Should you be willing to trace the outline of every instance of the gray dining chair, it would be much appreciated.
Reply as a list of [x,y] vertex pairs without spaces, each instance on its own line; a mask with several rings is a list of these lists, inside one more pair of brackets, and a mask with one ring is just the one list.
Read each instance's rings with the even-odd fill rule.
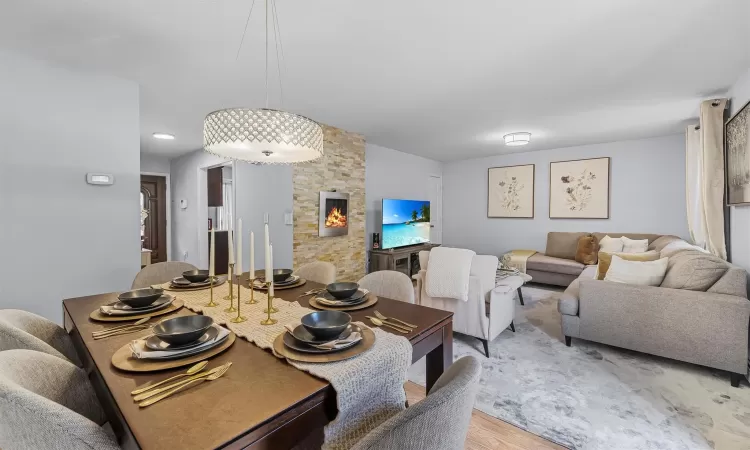
[[0,352],[0,447],[7,450],[15,449],[26,450],[47,448],[119,450],[114,436],[100,426],[106,419],[84,371],[68,362],[50,355],[30,350],[7,350]]
[[0,319],[0,351],[6,351],[18,349],[32,350],[50,355],[73,364],[80,365],[80,361],[76,359],[74,362],[59,351],[47,343],[22,330],[15,327]]
[[474,356],[466,356],[454,362],[432,387],[426,398],[387,420],[373,430],[350,450],[456,450],[463,449],[469,426],[473,406],[478,389],[482,366]]
[[316,261],[311,263],[305,264],[298,268],[294,273],[304,279],[326,285],[333,283],[336,281],[337,270],[335,265],[329,262],[320,261]]
[[183,272],[198,269],[190,263],[175,261],[162,262],[149,265],[143,268],[136,276],[131,286],[131,289],[147,288],[153,285],[162,284],[182,275]]
[[403,273],[396,271],[391,271],[386,270],[373,272],[360,279],[358,283],[361,287],[370,291],[376,295],[409,303],[415,303],[415,297],[414,286],[411,279]]
[[27,334],[40,340],[58,352],[66,359],[81,367],[81,363],[68,333],[61,327],[55,323],[43,317],[27,311],[12,309],[2,309],[0,313],[0,321],[21,331],[21,334],[5,326],[0,326],[0,350],[6,350],[18,348],[26,348],[50,353],[49,349],[36,343],[27,336]]

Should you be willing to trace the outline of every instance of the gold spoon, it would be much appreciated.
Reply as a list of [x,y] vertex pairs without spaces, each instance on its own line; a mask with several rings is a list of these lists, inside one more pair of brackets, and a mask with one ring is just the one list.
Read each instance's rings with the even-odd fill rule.
[[156,388],[134,396],[134,401],[139,402],[186,384],[198,379],[204,378],[224,369],[228,364],[231,365],[231,363],[227,363],[223,365],[215,367],[209,370],[200,372],[183,380],[168,384],[167,386]]
[[143,387],[138,388],[130,393],[132,395],[136,395],[147,391],[164,384],[183,377],[192,375],[200,371],[207,366],[208,362],[206,359],[190,367],[185,373],[177,375],[157,383],[153,384]]
[[205,381],[213,381],[224,375],[229,369],[232,363],[230,362],[223,366],[218,370],[207,377],[192,380],[169,391],[162,394],[139,403],[139,407],[142,408],[151,405],[176,393],[184,389],[191,387],[196,382],[199,384]]
[[131,324],[122,325],[110,328],[106,330],[103,330],[92,332],[92,335],[95,336],[103,334],[107,334],[114,331],[118,331],[132,327],[144,324],[152,318],[151,317],[145,317]]
[[391,328],[404,334],[408,334],[412,330],[407,330],[396,326],[385,323],[379,319],[375,317],[370,316],[366,316],[374,325],[379,326],[383,326]]
[[106,338],[133,333],[150,329],[151,327],[147,325],[141,325],[124,329],[118,330],[104,334],[100,334],[92,337],[95,340],[104,339]]
[[398,322],[410,328],[417,328],[417,326],[400,320],[395,318],[391,318],[387,317],[378,311],[376,309],[375,313],[376,317],[377,317],[382,320],[389,320]]

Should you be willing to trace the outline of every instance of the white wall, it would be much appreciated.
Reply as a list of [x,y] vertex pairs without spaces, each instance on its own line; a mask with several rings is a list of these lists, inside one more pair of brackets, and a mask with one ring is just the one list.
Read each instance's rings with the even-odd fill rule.
[[140,153],[140,164],[141,172],[159,173],[166,174],[170,174],[170,161],[168,158],[152,154],[148,154]]
[[[187,262],[199,267],[206,265],[201,262],[206,259],[208,244],[202,246],[203,242],[208,240],[207,205],[204,209],[206,199],[205,184],[201,196],[199,188],[201,169],[221,164],[226,160],[201,150],[193,152],[171,160],[170,172],[171,176],[172,224],[172,249],[171,260]],[[179,206],[182,199],[187,200],[187,208],[183,210]]]
[[[20,56],[0,51],[0,134],[2,138],[0,158],[0,216],[3,279],[13,281],[0,283],[0,308],[18,308],[32,311],[61,323],[61,300],[66,298],[128,289],[140,267],[139,214],[139,92],[135,83],[109,77],[72,71]],[[92,186],[85,183],[87,171],[114,174],[115,184],[111,186]]]
[[284,214],[293,212],[293,196],[292,167],[281,165],[256,165],[240,162],[236,162],[233,173],[233,181],[236,187],[236,219],[243,218],[243,252],[244,270],[248,272],[250,252],[249,235],[252,230],[255,234],[255,266],[257,270],[265,268],[263,255],[264,213],[268,213],[270,236],[274,249],[274,267],[279,268],[293,268],[293,226],[284,224]]
[[[732,206],[730,213],[730,225],[731,229],[730,233],[730,245],[732,262],[742,267],[750,272],[750,206]],[[750,69],[733,85],[729,92],[728,96],[731,100],[730,114],[733,115],[741,109],[750,99]]]
[[366,144],[366,176],[365,183],[366,205],[366,243],[367,249],[371,249],[372,239],[372,233],[381,231],[382,215],[382,198],[425,200],[430,200],[430,190],[429,179],[431,175],[443,175],[443,163],[418,156],[371,144]]
[[[649,139],[626,141],[506,155],[443,164],[443,244],[472,249],[480,253],[500,255],[511,249],[531,249],[544,251],[546,242],[546,235],[548,231],[635,232],[673,234],[683,237],[688,237],[685,200],[685,148],[683,135],[677,135]],[[549,162],[599,157],[611,156],[610,220],[575,220],[549,219]],[[535,219],[511,219],[487,218],[487,172],[489,167],[535,164]]]

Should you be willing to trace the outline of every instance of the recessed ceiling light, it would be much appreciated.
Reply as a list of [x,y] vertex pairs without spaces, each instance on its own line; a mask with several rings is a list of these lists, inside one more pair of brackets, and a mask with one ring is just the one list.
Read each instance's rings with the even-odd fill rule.
[[174,140],[175,138],[175,136],[171,134],[165,133],[153,133],[153,135],[152,136],[157,139],[170,140]]
[[507,134],[503,136],[504,141],[506,146],[518,146],[527,145],[530,141],[531,133],[525,132],[519,132]]

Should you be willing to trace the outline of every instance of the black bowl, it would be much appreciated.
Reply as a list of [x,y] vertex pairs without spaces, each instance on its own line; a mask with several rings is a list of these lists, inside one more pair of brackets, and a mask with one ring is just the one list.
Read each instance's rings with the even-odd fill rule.
[[337,299],[344,299],[348,298],[352,296],[358,291],[359,287],[358,283],[350,282],[337,282],[326,285],[326,289],[331,295]]
[[301,322],[304,328],[310,332],[314,336],[319,339],[334,339],[341,335],[351,322],[351,316],[345,312],[328,310],[323,310],[310,313],[301,318]]
[[289,269],[274,269],[273,272],[273,281],[276,283],[283,282],[290,278],[292,276],[293,270]]
[[191,343],[199,339],[212,326],[214,322],[211,317],[202,315],[194,315],[190,316],[183,316],[165,320],[160,323],[153,328],[153,334],[166,343],[177,346]]
[[203,282],[207,280],[209,276],[209,270],[201,270],[195,269],[197,270],[192,270],[183,272],[182,276],[186,279],[192,283],[198,283]]
[[141,289],[137,289],[122,293],[118,297],[119,301],[133,308],[142,308],[150,305],[163,295],[163,289],[157,288],[143,288]]

